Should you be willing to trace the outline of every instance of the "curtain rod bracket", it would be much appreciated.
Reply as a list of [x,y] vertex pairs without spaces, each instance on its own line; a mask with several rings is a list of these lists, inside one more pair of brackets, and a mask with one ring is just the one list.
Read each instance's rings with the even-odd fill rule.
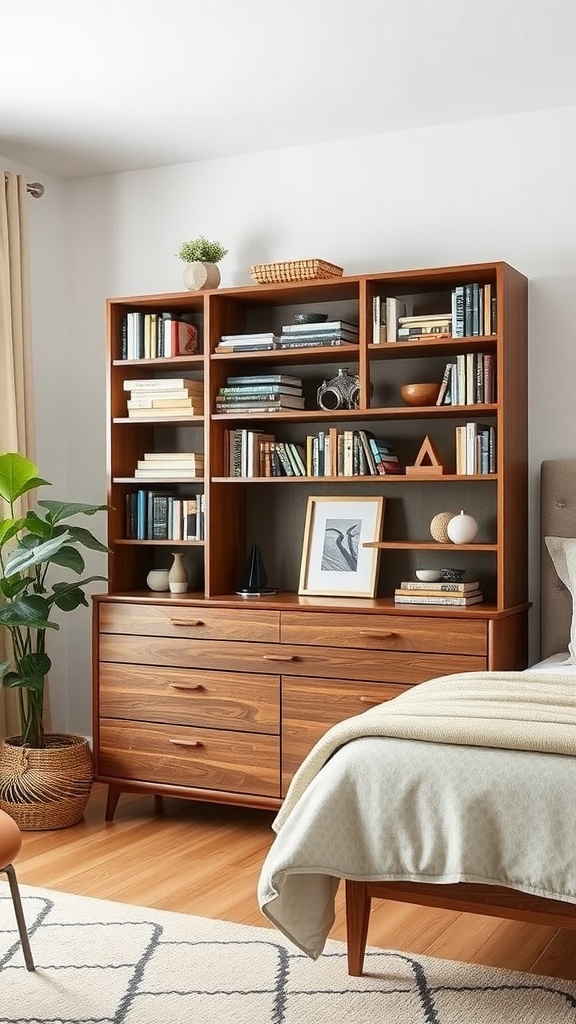
[[39,182],[31,182],[26,185],[27,191],[32,197],[37,198],[41,198],[45,192],[45,188],[43,184]]

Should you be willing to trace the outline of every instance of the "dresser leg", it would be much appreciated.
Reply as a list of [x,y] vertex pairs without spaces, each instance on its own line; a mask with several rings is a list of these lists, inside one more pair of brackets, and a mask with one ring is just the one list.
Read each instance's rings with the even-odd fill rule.
[[112,821],[115,813],[121,792],[119,788],[109,784],[105,813],[105,821]]

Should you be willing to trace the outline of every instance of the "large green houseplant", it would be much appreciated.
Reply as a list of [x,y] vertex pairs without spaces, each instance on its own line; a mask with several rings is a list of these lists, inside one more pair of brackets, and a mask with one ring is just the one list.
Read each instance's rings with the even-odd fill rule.
[[[32,752],[67,744],[67,736],[56,734],[45,734],[44,721],[45,688],[51,662],[46,643],[49,631],[60,629],[53,613],[71,612],[81,605],[88,606],[85,589],[88,584],[106,579],[99,575],[82,576],[86,565],[80,547],[103,552],[108,548],[87,529],[72,522],[77,516],[92,516],[108,506],[44,499],[19,516],[16,511],[18,499],[33,490],[50,484],[39,476],[37,466],[18,453],[0,454],[0,600],[0,626],[9,632],[12,643],[13,661],[0,662],[0,677],[4,687],[17,688],[21,734],[6,741],[10,748],[20,748],[18,768],[10,767],[3,775],[4,753],[0,762],[0,805],[5,801],[11,802],[15,792],[24,793],[23,777]],[[40,787],[41,794],[49,791],[52,783]],[[33,803],[37,797],[33,794],[25,798],[26,803]],[[65,579],[60,578],[60,570],[66,570]],[[30,827],[60,827],[56,824]]]

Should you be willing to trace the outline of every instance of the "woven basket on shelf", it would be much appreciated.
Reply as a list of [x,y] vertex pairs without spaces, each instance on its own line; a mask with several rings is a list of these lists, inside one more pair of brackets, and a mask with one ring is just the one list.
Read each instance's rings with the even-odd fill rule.
[[319,259],[306,259],[304,260],[288,261],[254,265],[250,266],[250,274],[255,281],[261,284],[320,279],[342,276],[343,268]]
[[3,741],[0,753],[0,808],[10,815],[23,831],[57,829],[67,827],[80,821],[89,798],[93,780],[93,764],[88,740],[73,734],[54,734],[45,735],[46,747],[41,749],[20,746],[20,737],[10,737]]

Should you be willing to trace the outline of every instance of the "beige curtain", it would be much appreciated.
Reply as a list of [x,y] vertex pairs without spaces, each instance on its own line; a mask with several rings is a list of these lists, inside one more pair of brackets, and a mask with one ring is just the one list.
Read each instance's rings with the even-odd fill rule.
[[[32,374],[30,296],[28,261],[27,197],[26,182],[20,175],[4,172],[4,189],[0,195],[0,453],[11,451],[18,452],[35,461],[34,407]],[[18,734],[17,693],[0,686],[0,739],[7,735]],[[5,630],[0,630],[0,661],[10,659],[9,639]]]

